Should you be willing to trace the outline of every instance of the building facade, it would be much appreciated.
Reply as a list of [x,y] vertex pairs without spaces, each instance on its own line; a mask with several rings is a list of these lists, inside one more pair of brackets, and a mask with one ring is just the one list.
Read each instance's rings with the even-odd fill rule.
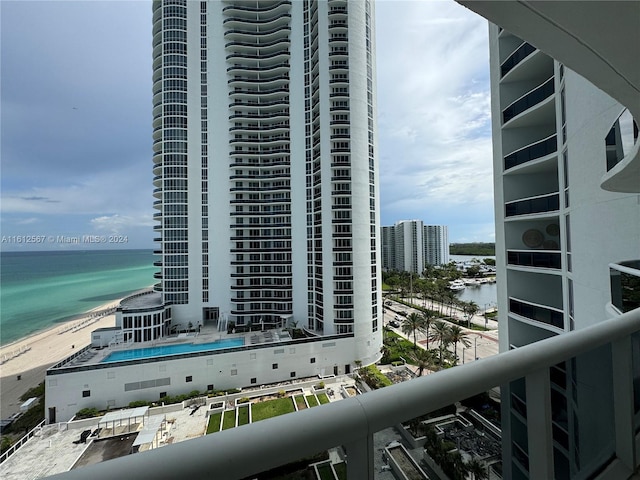
[[[505,351],[595,324],[625,311],[612,293],[610,272],[624,272],[624,262],[640,257],[640,208],[637,194],[607,187],[602,180],[637,140],[638,130],[623,106],[579,75],[530,44],[502,28],[490,26],[490,37],[496,233],[496,259],[498,271],[498,303],[501,350]],[[615,448],[615,427],[610,350],[604,348],[559,364],[551,369],[548,390],[552,411],[553,465],[555,478],[588,478],[609,460]],[[505,478],[519,479],[530,478],[529,453],[537,446],[529,442],[527,416],[536,406],[528,401],[524,379],[502,388],[504,467]]]
[[166,304],[172,304],[172,324],[177,327],[186,322],[233,322],[238,329],[258,325],[276,327],[291,319],[319,334],[377,332],[379,311],[378,284],[377,191],[373,22],[371,2],[348,6],[346,1],[334,0],[323,2],[266,1],[262,2],[154,2],[154,178],[161,261],[158,288]]
[[384,270],[408,271],[421,275],[427,265],[441,265],[449,262],[449,253],[448,230],[447,226],[441,225],[426,225],[420,220],[398,221],[394,226],[382,226],[382,265]]
[[330,0],[321,2],[255,1],[192,2],[170,0],[153,3],[154,41],[154,190],[160,260],[157,290],[163,295],[163,303],[172,305],[172,325],[179,328],[187,322],[233,322],[237,328],[276,327],[291,320],[317,334],[352,333],[369,337],[379,331],[380,301],[379,297],[378,180],[376,153],[373,3]]
[[[153,1],[153,173],[158,272],[154,293],[123,302],[117,312],[116,328],[94,333],[93,348],[125,348],[203,331],[246,335],[243,353],[217,353],[208,360],[218,380],[190,375],[191,385],[182,385],[183,369],[197,370],[199,354],[178,361],[164,358],[161,377],[176,386],[156,385],[157,360],[104,366],[80,359],[62,363],[50,371],[47,398],[50,417],[67,418],[75,410],[89,406],[104,408],[133,400],[179,393],[181,388],[233,388],[312,375],[348,373],[354,364],[370,364],[379,359],[382,334],[376,111],[374,1],[349,2],[345,0],[303,1],[275,0],[206,1],[162,0]],[[277,348],[287,352],[286,362],[271,362],[273,345],[260,346],[250,333],[303,328],[306,338],[302,346]],[[107,369],[117,388],[125,391],[105,405],[94,372]],[[280,337],[282,345],[292,339],[274,333],[264,343]],[[126,389],[137,382],[150,390]]]

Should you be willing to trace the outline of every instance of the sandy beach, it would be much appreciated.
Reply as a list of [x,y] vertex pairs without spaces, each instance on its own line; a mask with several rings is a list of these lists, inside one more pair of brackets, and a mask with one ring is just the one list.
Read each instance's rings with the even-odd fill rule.
[[115,313],[97,316],[95,312],[113,309],[119,304],[121,300],[115,300],[87,312],[81,317],[29,336],[23,339],[0,348],[0,414],[0,418],[6,418],[19,411],[22,401],[18,398],[25,393],[28,389],[36,386],[44,380],[45,373],[47,368],[72,354],[76,349],[80,349],[89,344],[91,340],[91,332],[99,328],[115,326]]

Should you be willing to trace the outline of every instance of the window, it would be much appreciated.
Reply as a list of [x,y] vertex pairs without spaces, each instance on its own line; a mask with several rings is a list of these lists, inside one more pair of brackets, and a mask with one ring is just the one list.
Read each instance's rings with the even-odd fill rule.
[[192,376],[186,376],[185,381],[188,382],[192,382]]
[[291,378],[295,378],[296,377],[296,373],[297,372],[294,371],[290,372],[290,376]]
[[278,365],[279,364],[276,363],[272,364],[272,369],[278,369]]
[[237,369],[231,369],[231,373],[230,371],[231,376],[233,376],[237,375]]
[[84,390],[82,393],[82,397],[90,397],[90,390]]
[[252,384],[256,384],[257,383],[257,379],[254,377],[250,379],[250,383]]
[[214,389],[214,384],[210,384],[208,385],[207,386],[207,390],[209,391],[213,391]]
[[167,396],[167,393],[165,392],[160,392],[159,397],[161,399]]
[[314,357],[310,358],[310,363],[316,363],[316,359],[317,358]]

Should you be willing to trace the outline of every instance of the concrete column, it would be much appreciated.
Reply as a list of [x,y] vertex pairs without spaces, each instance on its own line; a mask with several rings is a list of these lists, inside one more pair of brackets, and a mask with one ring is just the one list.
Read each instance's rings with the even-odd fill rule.
[[548,368],[543,368],[526,376],[526,395],[529,467],[530,479],[549,479],[554,478],[553,451],[553,440],[552,435],[550,381]]

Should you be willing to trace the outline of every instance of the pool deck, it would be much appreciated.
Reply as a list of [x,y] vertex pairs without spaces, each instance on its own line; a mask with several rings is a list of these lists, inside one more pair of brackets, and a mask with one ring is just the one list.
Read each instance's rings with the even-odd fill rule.
[[[199,332],[183,333],[148,342],[118,344],[112,347],[94,348],[90,347],[77,356],[69,358],[52,368],[66,368],[93,365],[103,362],[111,353],[132,350],[165,346],[190,344],[199,345],[223,340],[244,338],[244,346],[251,345],[272,344],[291,340],[289,333],[285,330],[278,329],[243,333],[234,333],[230,334],[218,331],[215,327],[203,327]],[[140,358],[131,358],[132,362]],[[231,346],[222,348],[235,348]]]

